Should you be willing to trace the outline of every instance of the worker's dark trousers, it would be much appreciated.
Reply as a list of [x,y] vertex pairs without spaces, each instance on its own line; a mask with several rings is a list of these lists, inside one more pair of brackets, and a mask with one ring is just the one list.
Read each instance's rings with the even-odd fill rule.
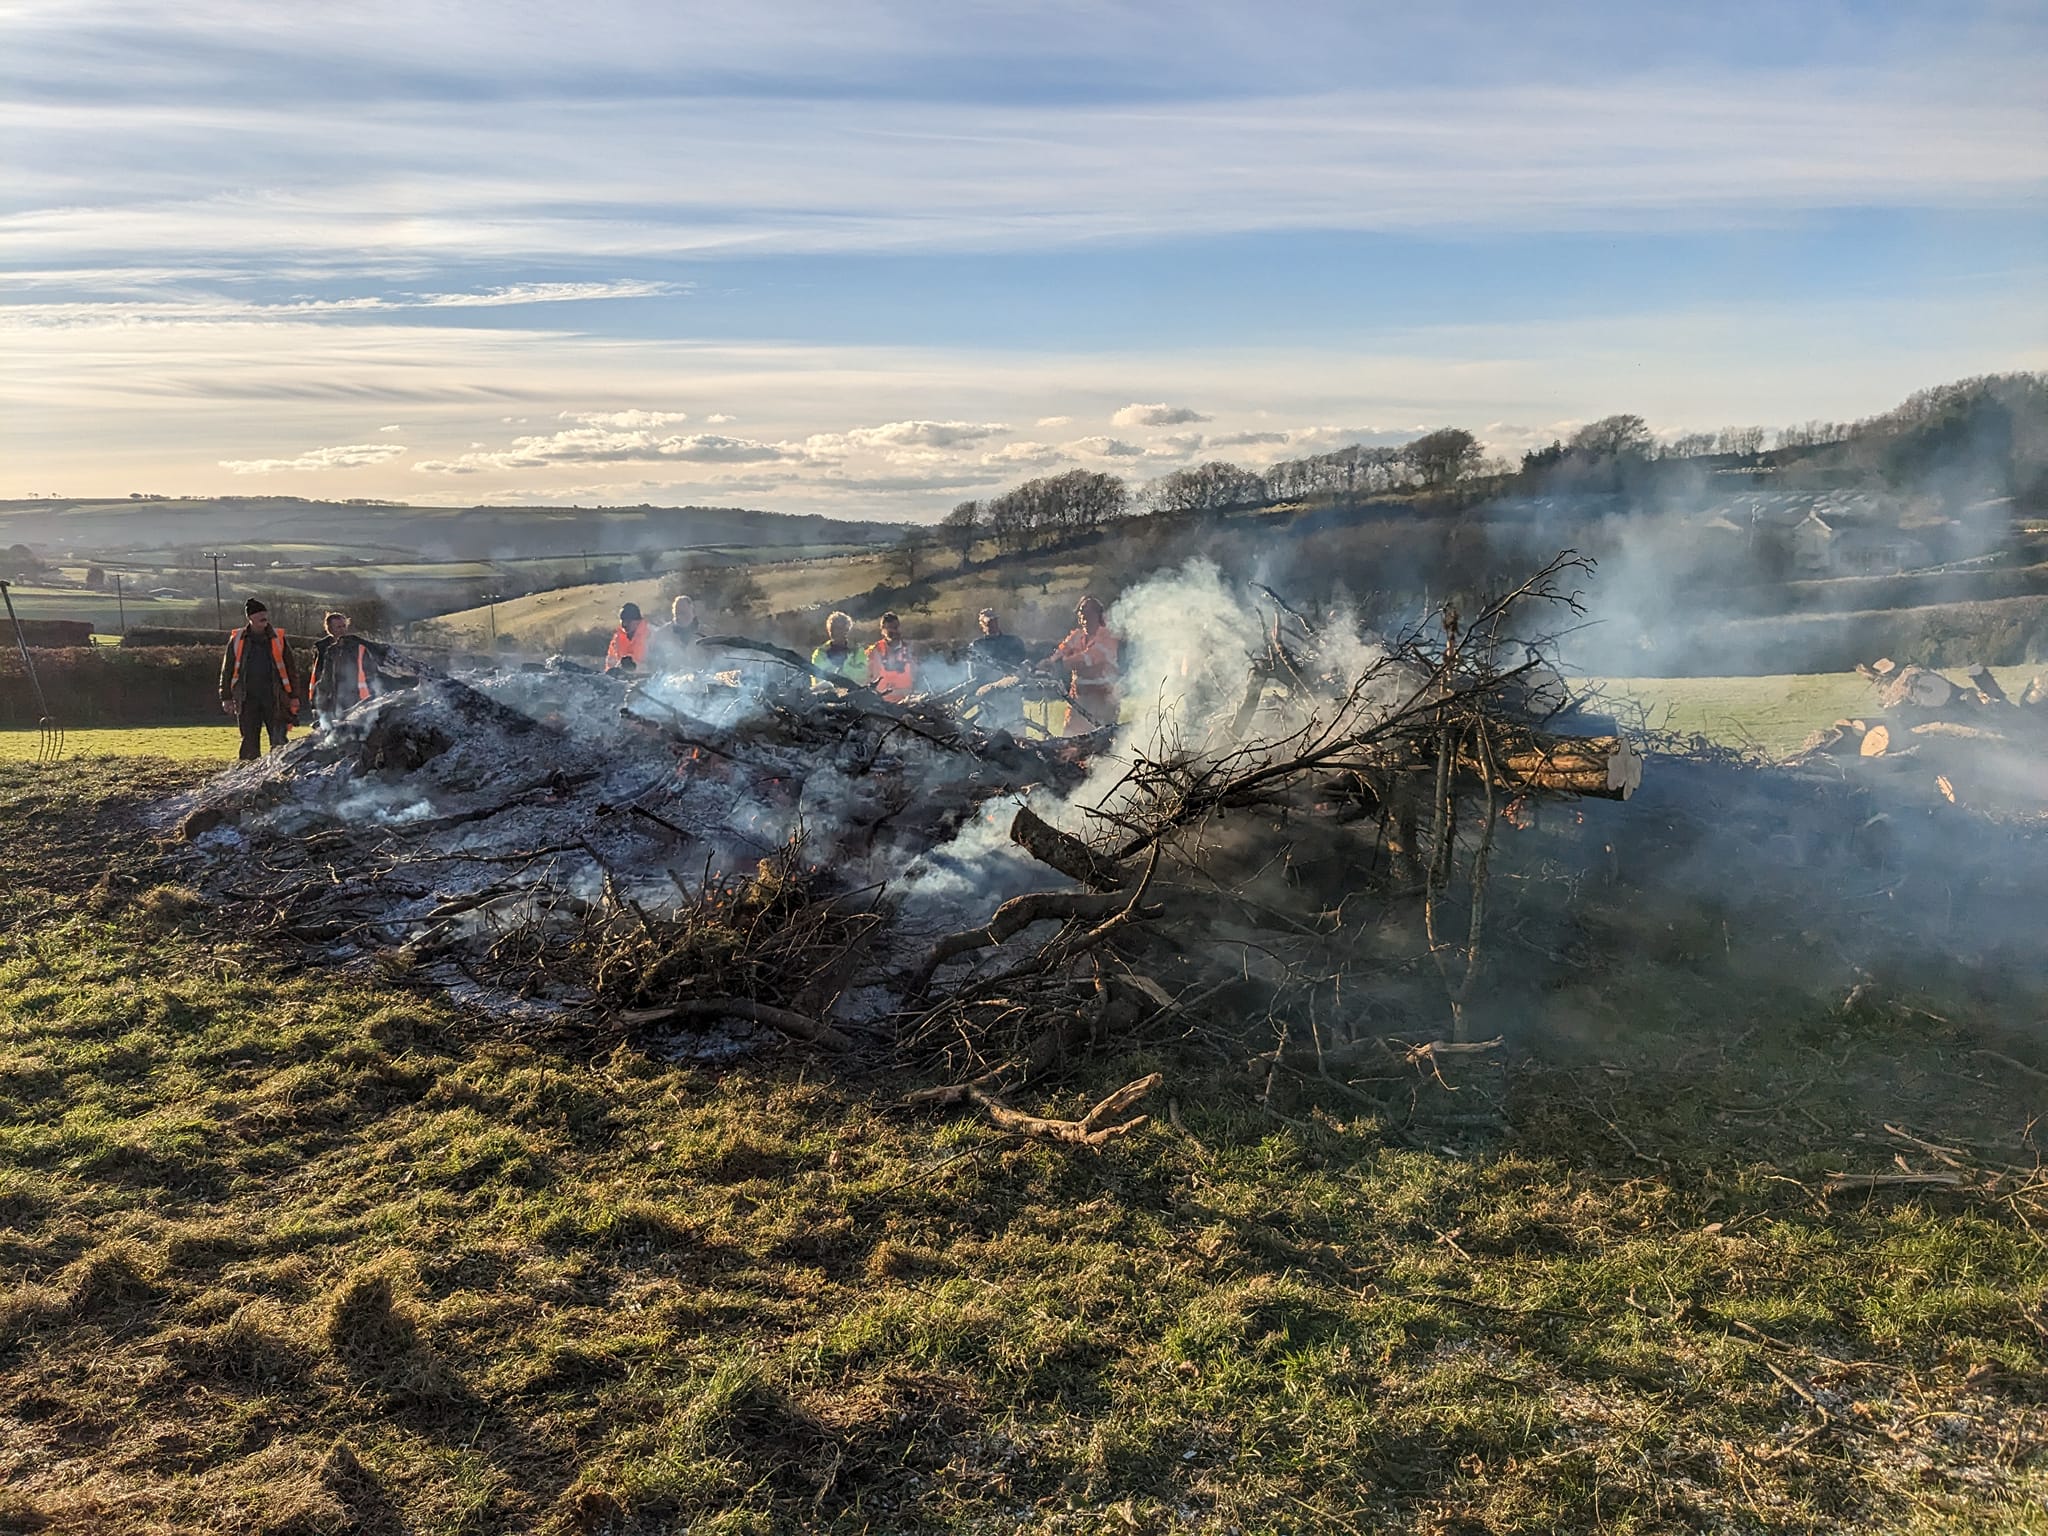
[[288,714],[273,700],[248,700],[243,703],[238,718],[241,731],[240,760],[251,761],[261,757],[263,750],[262,738],[267,730],[270,747],[274,749],[285,745],[289,720]]

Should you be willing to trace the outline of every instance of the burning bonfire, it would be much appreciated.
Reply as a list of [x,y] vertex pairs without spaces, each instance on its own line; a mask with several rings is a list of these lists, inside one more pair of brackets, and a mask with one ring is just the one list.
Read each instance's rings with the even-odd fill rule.
[[1825,892],[1853,970],[1863,917],[1843,888],[1908,871],[1929,838],[1953,861],[2010,835],[1985,823],[1966,834],[1898,813],[1879,847],[1872,787],[1832,771],[1823,752],[1780,770],[1709,752],[1653,753],[1565,689],[1542,635],[1577,609],[1578,559],[1564,556],[1474,615],[1443,611],[1399,637],[1371,638],[1340,614],[1311,614],[1196,567],[1126,593],[1130,661],[1124,721],[1083,736],[1037,740],[990,724],[989,689],[948,689],[893,702],[788,652],[735,635],[702,640],[695,668],[629,684],[567,669],[421,678],[310,740],[223,775],[178,807],[192,881],[243,921],[333,963],[364,963],[472,998],[513,1028],[641,1037],[678,1054],[744,1049],[774,1036],[945,1082],[920,1103],[970,1104],[1027,1133],[1091,1143],[1135,1124],[1147,1077],[1075,1121],[1041,1120],[1004,1101],[1094,1042],[1201,1037],[1250,1063],[1277,1106],[1288,1073],[1337,1079],[1368,1058],[1423,1069],[1539,1012],[1546,996],[1594,976],[1601,926],[1641,917],[1646,889],[1699,906],[1695,879],[1732,845],[1775,854],[1719,911],[1747,902],[1774,932]]

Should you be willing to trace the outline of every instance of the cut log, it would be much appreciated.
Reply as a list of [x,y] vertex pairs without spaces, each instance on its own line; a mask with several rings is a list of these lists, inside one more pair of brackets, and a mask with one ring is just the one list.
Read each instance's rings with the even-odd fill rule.
[[1919,738],[2001,744],[2009,739],[2001,732],[1951,721],[1930,721],[1911,727],[1911,734]]
[[1098,854],[1080,839],[1049,823],[1026,807],[1020,806],[1010,828],[1011,839],[1037,859],[1091,889],[1098,891],[1113,891],[1123,888],[1126,879],[1111,861]]
[[1960,691],[1954,683],[1939,673],[1915,666],[1909,666],[1886,678],[1881,699],[1883,705],[1887,710],[1907,707],[1929,710],[1946,709],[1954,704]]
[[[1633,744],[1624,736],[1568,737],[1531,733],[1510,744],[1495,766],[1509,788],[1625,800],[1641,786],[1643,759]],[[1471,759],[1459,764],[1468,771],[1477,771],[1480,765]]]
[[1860,756],[1867,758],[1883,757],[1888,751],[1891,743],[1891,733],[1888,727],[1882,724],[1874,724],[1864,735],[1860,749]]

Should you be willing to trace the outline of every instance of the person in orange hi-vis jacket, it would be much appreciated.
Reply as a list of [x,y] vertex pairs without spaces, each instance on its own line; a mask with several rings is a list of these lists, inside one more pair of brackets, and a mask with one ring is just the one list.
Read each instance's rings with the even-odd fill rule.
[[223,712],[236,719],[241,731],[239,759],[252,762],[262,755],[265,732],[272,750],[285,746],[290,724],[298,717],[301,701],[292,658],[284,633],[272,625],[265,603],[251,597],[245,604],[247,623],[228,636],[219,679],[219,694]]
[[1081,598],[1076,610],[1077,625],[1058,646],[1047,664],[1064,666],[1069,673],[1068,707],[1060,728],[1060,735],[1082,734],[1117,722],[1120,705],[1119,666],[1120,639],[1107,623],[1104,606],[1092,595]]
[[627,601],[619,612],[619,628],[611,638],[607,651],[604,671],[608,673],[619,670],[629,661],[632,665],[627,670],[638,672],[645,669],[653,631],[651,626],[645,621],[637,604]]
[[893,610],[881,615],[879,623],[880,638],[866,648],[867,681],[886,701],[901,703],[911,695],[914,683],[914,663],[910,649],[903,638],[901,620]]

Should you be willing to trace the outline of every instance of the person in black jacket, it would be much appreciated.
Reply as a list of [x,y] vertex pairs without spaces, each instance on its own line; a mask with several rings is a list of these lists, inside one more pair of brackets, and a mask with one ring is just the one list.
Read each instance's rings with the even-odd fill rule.
[[[968,681],[974,690],[1006,678],[1019,676],[1027,670],[1028,659],[1024,641],[1003,631],[997,612],[991,608],[983,608],[979,615],[980,634],[967,648]],[[1013,727],[1021,723],[1023,716],[1023,697],[1021,689],[1013,688],[982,695],[976,720],[986,728]]]
[[237,719],[241,731],[240,760],[253,761],[262,755],[265,732],[272,750],[285,745],[290,724],[298,717],[301,701],[291,655],[283,632],[272,626],[265,603],[252,597],[245,602],[246,624],[229,635],[220,674],[219,693],[224,712]]
[[351,617],[345,613],[331,612],[324,616],[325,635],[316,645],[309,690],[320,729],[330,729],[353,708],[382,692],[379,667],[389,648],[351,632]]

